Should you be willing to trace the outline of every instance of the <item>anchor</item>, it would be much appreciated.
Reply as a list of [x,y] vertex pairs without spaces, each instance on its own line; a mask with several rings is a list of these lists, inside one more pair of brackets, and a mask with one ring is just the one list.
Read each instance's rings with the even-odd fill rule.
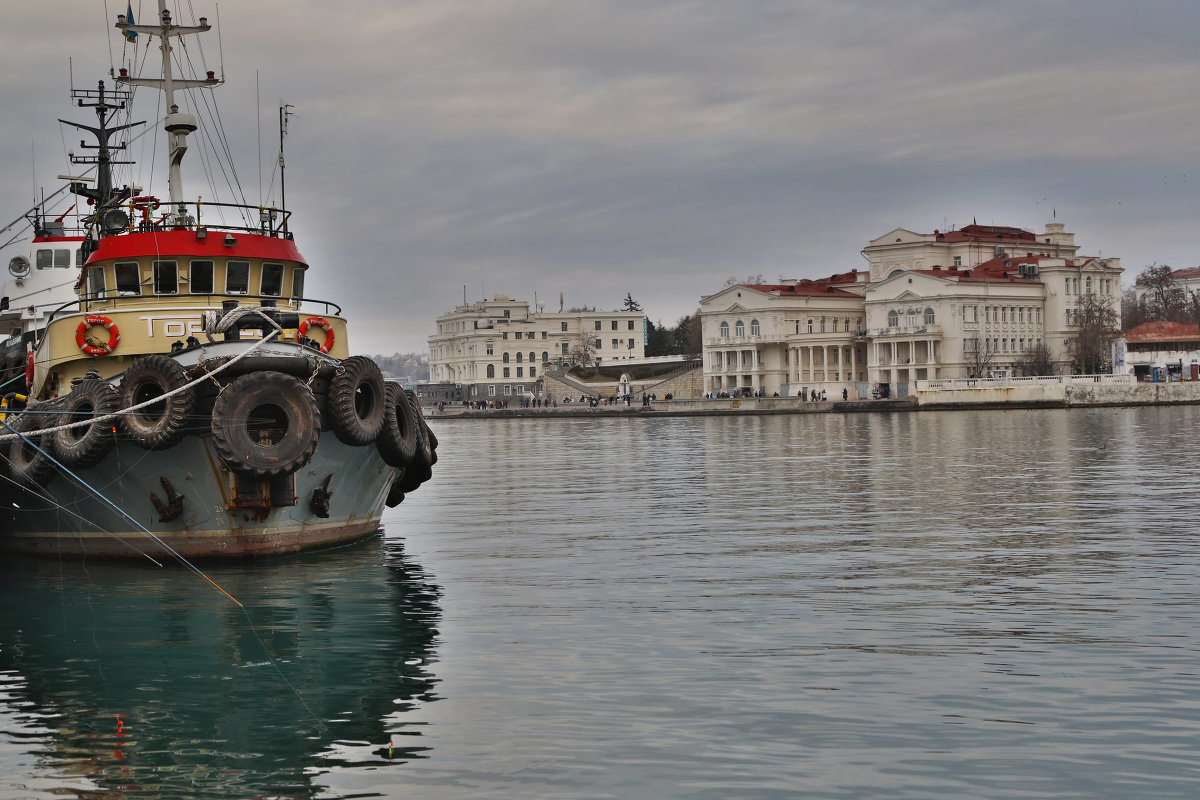
[[326,475],[321,485],[314,489],[310,503],[310,509],[315,516],[322,518],[328,518],[330,509],[330,499],[332,492],[329,487],[333,476],[331,473]]
[[168,479],[164,476],[160,476],[160,482],[166,493],[167,500],[164,504],[155,493],[151,492],[150,497],[151,501],[159,513],[159,522],[171,522],[178,518],[183,510],[185,496],[177,493]]

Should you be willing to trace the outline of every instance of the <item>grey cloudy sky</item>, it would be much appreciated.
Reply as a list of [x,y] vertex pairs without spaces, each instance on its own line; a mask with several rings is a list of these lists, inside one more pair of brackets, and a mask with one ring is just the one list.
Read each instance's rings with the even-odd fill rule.
[[[229,82],[215,92],[248,201],[259,198],[259,123],[265,174],[272,169],[279,101],[296,106],[287,144],[287,197],[299,246],[312,265],[307,294],[338,299],[352,321],[352,350],[369,353],[424,350],[437,313],[499,291],[545,303],[615,308],[631,292],[652,319],[673,323],[731,276],[816,277],[864,265],[859,249],[896,226],[927,232],[977,221],[1040,230],[1055,211],[1088,253],[1122,257],[1128,283],[1147,263],[1195,266],[1200,94],[1200,2],[875,0],[797,1],[462,0],[227,0],[219,6],[221,38],[204,37],[204,56]],[[126,0],[48,0],[6,5],[0,71],[5,110],[0,125],[6,222],[26,208],[36,185],[51,188],[67,168],[64,150],[80,138],[54,122],[59,117],[84,120],[67,102],[69,56],[77,86],[96,81],[123,49],[111,26]],[[189,197],[207,196],[198,143],[185,162]],[[176,20],[219,16],[214,0],[177,4]],[[155,119],[155,98],[145,93],[134,119]],[[139,22],[153,11],[152,0],[133,0]]]

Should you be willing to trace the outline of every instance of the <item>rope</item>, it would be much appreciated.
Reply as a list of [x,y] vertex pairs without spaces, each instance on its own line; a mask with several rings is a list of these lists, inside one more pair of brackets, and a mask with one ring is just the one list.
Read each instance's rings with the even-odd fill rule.
[[[268,334],[252,346],[220,366],[188,383],[162,395],[142,403],[102,416],[28,432],[29,435],[51,434],[59,431],[92,425],[98,422],[104,422],[134,412],[151,405],[162,402],[168,398],[189,389],[238,362],[278,335],[279,329]],[[8,441],[18,438],[26,439],[23,435],[14,433],[0,434],[0,442]]]

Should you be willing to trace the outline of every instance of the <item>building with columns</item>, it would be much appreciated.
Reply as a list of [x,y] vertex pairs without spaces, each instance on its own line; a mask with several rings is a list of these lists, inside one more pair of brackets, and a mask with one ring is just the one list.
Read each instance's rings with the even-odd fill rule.
[[830,396],[870,397],[872,393],[905,394],[915,380],[968,376],[982,367],[991,375],[1010,375],[1031,349],[1044,344],[1059,371],[1066,371],[1071,361],[1075,307],[1082,295],[1095,295],[1120,312],[1120,260],[1078,256],[1073,234],[1055,221],[1040,235],[1017,228],[973,224],[955,232],[922,234],[899,228],[871,241],[862,252],[869,267],[816,280],[782,281],[776,284],[731,286],[701,299],[706,391],[718,393],[744,388],[769,395],[824,391]]
[[530,309],[528,301],[516,300],[505,294],[495,294],[492,299],[459,306],[437,318],[437,333],[429,337],[430,383],[457,384],[464,400],[503,399],[537,392],[538,382],[548,369],[559,364],[585,339],[595,361],[600,363],[643,357],[645,352],[646,319],[642,311],[570,311],[548,312]]

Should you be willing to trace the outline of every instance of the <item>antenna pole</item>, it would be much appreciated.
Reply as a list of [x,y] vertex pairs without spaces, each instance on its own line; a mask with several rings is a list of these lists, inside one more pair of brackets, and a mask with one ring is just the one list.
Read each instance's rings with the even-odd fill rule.
[[285,168],[284,149],[284,139],[287,129],[287,118],[292,114],[287,110],[294,107],[288,103],[279,107],[279,134],[280,138],[279,151],[279,162],[281,190],[280,201],[281,209],[284,213],[282,223],[282,230],[287,233],[288,227],[286,208]]

